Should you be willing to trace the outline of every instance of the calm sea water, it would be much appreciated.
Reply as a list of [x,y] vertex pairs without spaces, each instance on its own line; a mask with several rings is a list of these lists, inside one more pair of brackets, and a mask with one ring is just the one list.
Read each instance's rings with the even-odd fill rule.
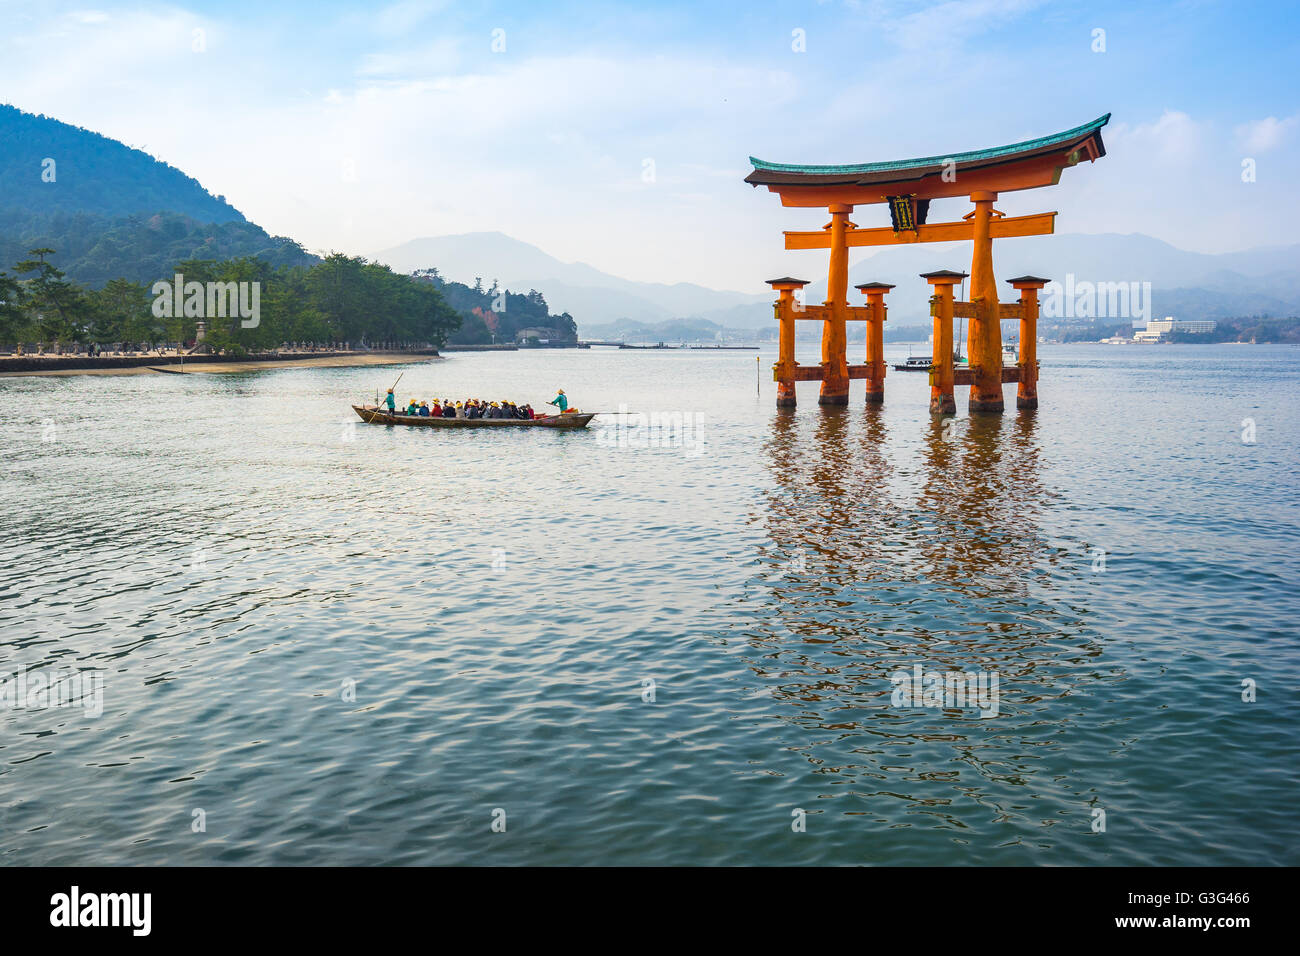
[[[1043,347],[1042,409],[969,420],[964,410],[947,430],[926,413],[927,377],[891,372],[883,409],[864,409],[858,382],[848,410],[819,410],[814,384],[800,386],[800,409],[778,414],[768,372],[758,394],[755,353],[573,351],[463,355],[405,366],[399,395],[512,397],[540,404],[562,386],[580,408],[657,413],[654,429],[445,433],[361,425],[347,406],[389,386],[401,368],[286,370],[245,374],[0,380],[0,671],[11,679],[77,668],[102,674],[102,707],[0,708],[0,861],[10,864],[598,864],[1297,864],[1299,532],[1300,350],[1288,347]],[[966,707],[897,707],[890,675],[915,668],[997,677],[997,716]]]

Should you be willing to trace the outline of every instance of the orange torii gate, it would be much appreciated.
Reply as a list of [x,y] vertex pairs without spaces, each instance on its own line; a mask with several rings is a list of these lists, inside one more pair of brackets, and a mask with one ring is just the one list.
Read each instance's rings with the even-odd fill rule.
[[[833,166],[807,166],[770,163],[750,157],[753,170],[744,181],[777,193],[785,207],[826,207],[831,219],[819,232],[784,232],[786,249],[830,249],[827,297],[821,306],[803,305],[794,294],[808,282],[788,277],[767,281],[779,295],[774,307],[780,326],[778,363],[774,366],[778,406],[794,406],[797,381],[821,381],[820,404],[845,405],[851,379],[866,379],[868,402],[883,402],[885,296],[894,286],[878,282],[856,286],[868,299],[864,308],[848,305],[848,248],[853,247],[972,240],[971,301],[955,301],[952,288],[968,274],[942,271],[922,275],[934,288],[930,306],[934,322],[931,412],[955,413],[954,385],[970,384],[970,411],[1003,411],[1002,384],[1018,382],[1017,407],[1037,408],[1036,322],[1038,315],[1038,291],[1049,281],[1032,275],[1009,280],[1022,297],[1014,304],[999,304],[993,268],[992,239],[1053,233],[1055,211],[1010,218],[993,207],[999,193],[1058,184],[1062,169],[1106,155],[1100,132],[1110,113],[1088,124],[1043,138],[993,149],[909,160]],[[822,321],[822,360],[819,366],[799,366],[794,355],[794,322],[799,319]],[[968,196],[975,208],[959,222],[926,223],[932,199]],[[1019,318],[1021,352],[1016,368],[1002,367],[1000,320]],[[892,226],[862,229],[848,219],[855,206],[888,203]],[[849,365],[847,358],[846,321],[861,320],[867,324],[865,364]],[[952,319],[956,316],[970,319],[967,346],[970,368],[952,367]]]

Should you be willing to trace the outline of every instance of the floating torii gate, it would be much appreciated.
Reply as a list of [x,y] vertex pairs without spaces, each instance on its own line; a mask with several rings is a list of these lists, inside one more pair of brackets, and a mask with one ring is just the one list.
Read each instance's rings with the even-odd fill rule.
[[[801,305],[794,296],[808,281],[787,277],[767,281],[779,294],[774,308],[780,324],[779,357],[774,369],[778,406],[794,406],[797,381],[821,381],[820,404],[846,405],[851,379],[866,379],[867,402],[883,402],[885,369],[883,347],[884,297],[894,286],[879,281],[856,286],[867,298],[867,306],[857,307],[848,304],[848,249],[852,247],[972,240],[971,301],[954,301],[953,287],[968,275],[944,270],[921,275],[933,286],[934,352],[931,373],[931,412],[955,413],[954,385],[970,384],[970,411],[1003,411],[1002,384],[1018,382],[1017,407],[1036,408],[1038,291],[1050,280],[1030,275],[1008,280],[1021,296],[1015,304],[999,304],[993,268],[992,239],[1053,233],[1055,211],[1011,218],[993,207],[999,193],[1058,184],[1062,169],[1106,155],[1100,132],[1110,113],[1092,122],[1052,136],[992,149],[916,159],[851,165],[809,166],[771,163],[750,157],[753,170],[744,181],[778,194],[784,207],[826,207],[831,219],[819,232],[784,232],[786,249],[830,249],[827,297],[822,306]],[[817,366],[798,366],[794,352],[794,322],[799,319],[822,321],[822,363]],[[975,208],[958,222],[927,223],[931,200],[967,195]],[[1020,353],[1017,367],[1002,367],[1000,320],[1020,319]],[[891,219],[890,227],[860,228],[848,218],[855,206],[888,203]],[[846,321],[861,320],[867,323],[865,364],[852,366],[847,359]],[[956,316],[970,319],[967,346],[970,368],[954,369],[952,358],[952,319]]]

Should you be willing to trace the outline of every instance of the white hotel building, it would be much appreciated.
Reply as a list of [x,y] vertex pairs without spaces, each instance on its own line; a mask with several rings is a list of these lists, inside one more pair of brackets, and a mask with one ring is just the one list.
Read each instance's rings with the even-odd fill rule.
[[1170,315],[1160,320],[1147,320],[1145,330],[1134,331],[1133,341],[1141,343],[1154,343],[1162,341],[1170,332],[1207,333],[1212,332],[1216,326],[1216,322],[1212,320],[1178,320]]

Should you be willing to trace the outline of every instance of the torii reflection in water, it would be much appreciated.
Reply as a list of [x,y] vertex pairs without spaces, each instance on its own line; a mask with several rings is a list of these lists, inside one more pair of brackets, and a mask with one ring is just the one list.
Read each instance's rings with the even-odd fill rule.
[[[893,825],[912,813],[938,814],[941,826],[961,826],[965,814],[1006,814],[1024,794],[1017,790],[1045,766],[1045,753],[1059,748],[1042,724],[1069,725],[1073,716],[1055,703],[1070,693],[1079,667],[1094,661],[1103,648],[1058,587],[1067,554],[1050,543],[1038,523],[1053,494],[1043,485],[1035,411],[1022,411],[1011,421],[989,416],[900,424],[877,406],[854,411],[825,409],[814,421],[778,410],[764,449],[775,484],[758,516],[772,542],[742,628],[755,654],[747,662],[778,705],[772,715],[798,731],[788,745],[829,776],[821,797],[853,796],[844,812],[880,814]],[[1001,700],[996,719],[987,721],[971,710],[897,706],[891,676],[919,664],[929,672],[994,673],[1000,680]]]

